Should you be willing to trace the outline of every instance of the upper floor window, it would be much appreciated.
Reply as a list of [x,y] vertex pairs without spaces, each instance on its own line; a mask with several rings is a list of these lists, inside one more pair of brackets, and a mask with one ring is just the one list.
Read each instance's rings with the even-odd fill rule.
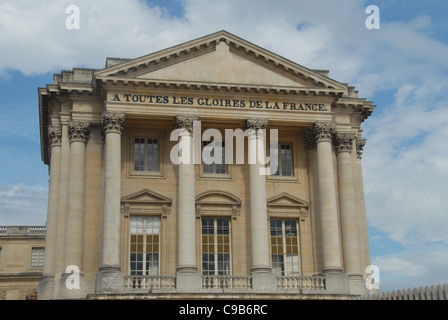
[[147,171],[150,172],[159,172],[159,138],[134,138],[134,171],[141,172]]
[[31,267],[37,267],[41,268],[44,267],[45,253],[45,248],[37,247],[33,248],[32,247],[31,256]]
[[[293,176],[293,172],[292,149],[292,144],[290,143],[279,143],[278,148],[278,164],[277,168],[273,168],[276,169],[275,173],[272,175],[277,176],[284,176],[289,177]],[[275,163],[271,161],[271,166]]]
[[227,174],[227,167],[225,163],[225,144],[222,140],[222,142],[207,141],[203,141],[203,174]]

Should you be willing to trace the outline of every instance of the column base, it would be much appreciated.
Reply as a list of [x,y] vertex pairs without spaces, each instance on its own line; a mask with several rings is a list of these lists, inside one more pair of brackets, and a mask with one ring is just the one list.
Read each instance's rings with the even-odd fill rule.
[[62,273],[59,282],[59,292],[58,299],[83,299],[87,297],[87,295],[93,293],[93,287],[92,283],[86,280],[83,273]]
[[177,292],[184,293],[200,292],[202,288],[202,277],[195,267],[182,267],[177,269],[176,278],[176,288]]
[[37,295],[38,300],[48,300],[53,298],[54,292],[54,285],[55,281],[54,280],[54,276],[48,275],[43,275],[38,285],[38,297]]
[[368,293],[368,292],[365,281],[362,275],[360,274],[349,274],[348,276],[349,280],[350,294],[357,295],[364,295]]
[[325,279],[326,289],[327,294],[341,294],[345,295],[350,294],[350,290],[349,279],[347,274],[343,273],[342,269],[338,268],[329,268],[323,270],[323,274],[325,275]]
[[95,294],[101,294],[120,293],[124,292],[124,284],[123,275],[120,267],[100,267],[100,268],[97,274],[96,281]]
[[255,293],[271,293],[277,291],[277,279],[275,275],[270,268],[254,268],[250,271],[252,271],[252,287]]

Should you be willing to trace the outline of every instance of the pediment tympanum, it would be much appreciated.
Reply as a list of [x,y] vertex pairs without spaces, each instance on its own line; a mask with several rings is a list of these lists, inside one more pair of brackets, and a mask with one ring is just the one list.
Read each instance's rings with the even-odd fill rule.
[[110,67],[96,72],[95,76],[97,80],[118,82],[119,81],[139,83],[167,83],[174,82],[178,84],[188,82],[193,84],[204,83],[211,85],[241,85],[269,87],[319,89],[328,93],[341,94],[347,91],[346,86],[328,77],[326,71],[312,70],[284,58],[225,31],[222,31],[138,58],[130,60],[113,61]]

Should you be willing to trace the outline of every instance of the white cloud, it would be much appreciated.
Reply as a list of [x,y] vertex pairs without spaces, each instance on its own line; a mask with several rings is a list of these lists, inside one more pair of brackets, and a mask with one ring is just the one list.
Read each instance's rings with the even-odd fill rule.
[[397,254],[375,257],[372,258],[372,264],[379,266],[380,287],[383,292],[400,289],[404,289],[417,287],[434,285],[446,283],[446,268],[448,265],[448,254],[444,248],[437,247],[432,248],[431,247],[424,251],[405,251]]
[[12,185],[0,182],[0,225],[15,225],[19,224],[36,225],[42,225],[46,220],[48,188],[40,186],[31,186],[21,183]]

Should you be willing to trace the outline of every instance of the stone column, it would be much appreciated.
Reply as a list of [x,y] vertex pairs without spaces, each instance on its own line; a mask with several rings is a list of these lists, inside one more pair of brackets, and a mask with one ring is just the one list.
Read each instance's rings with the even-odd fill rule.
[[358,245],[359,241],[358,232],[358,221],[355,206],[355,200],[352,159],[351,155],[354,138],[354,134],[344,133],[336,133],[334,139],[337,159],[339,202],[341,226],[342,246],[345,273],[348,274],[350,283],[350,293],[355,294],[364,294],[365,285],[361,274],[359,250]]
[[42,277],[39,283],[39,293],[38,298],[44,300],[53,298],[56,256],[57,226],[59,198],[59,178],[61,162],[62,126],[48,126],[48,136],[50,148],[49,152],[50,156],[50,169],[47,217],[46,230],[45,253],[45,263]]
[[90,124],[77,121],[70,121],[68,125],[68,130],[70,142],[70,161],[69,178],[68,201],[68,210],[66,222],[65,264],[65,269],[69,266],[73,266],[80,271],[79,275],[80,279],[80,289],[72,289],[66,285],[66,280],[71,274],[64,273],[61,277],[60,286],[60,298],[77,298],[84,297],[87,289],[82,272],[83,239],[84,233],[84,205],[85,183],[85,156],[86,144],[89,134]]
[[321,272],[323,265],[322,256],[323,258],[322,247],[322,237],[320,211],[318,177],[317,166],[317,148],[316,144],[315,133],[313,129],[308,129],[304,131],[304,139],[305,149],[308,154],[308,175],[310,195],[310,213],[312,226],[313,250],[314,259],[317,270],[315,272]]
[[103,186],[103,211],[102,240],[101,259],[99,271],[97,275],[95,293],[120,293],[123,289],[123,276],[120,265],[120,230],[121,182],[121,135],[125,118],[125,114],[104,112],[101,119],[103,132],[105,137],[104,147]]
[[261,170],[264,166],[259,160],[259,156],[265,157],[265,138],[263,135],[268,124],[268,120],[252,119],[246,120],[246,132],[248,132],[248,144],[249,171],[250,211],[251,235],[252,257],[252,266],[251,270],[253,278],[253,287],[256,292],[268,292],[276,289],[276,279],[270,267],[269,250],[269,229],[267,217],[266,180],[265,175],[261,174]]
[[180,161],[178,165],[178,204],[177,208],[178,218],[178,259],[177,268],[176,287],[178,292],[193,292],[201,290],[202,286],[201,281],[201,276],[198,270],[196,260],[196,225],[195,202],[195,180],[193,154],[194,154],[193,141],[193,124],[197,117],[186,115],[181,116],[177,116],[175,120],[175,126],[179,131],[179,145],[182,153]]
[[355,178],[355,186],[356,206],[358,214],[359,222],[359,234],[360,236],[359,241],[359,245],[361,261],[361,272],[364,273],[367,266],[370,265],[370,259],[369,244],[368,235],[367,220],[365,204],[365,199],[363,183],[362,162],[362,151],[366,141],[365,139],[356,139],[356,149],[357,157],[355,165]]
[[335,124],[331,122],[318,122],[314,124],[314,131],[316,135],[318,176],[319,186],[319,198],[322,236],[323,271],[327,278],[326,283],[328,293],[348,293],[348,279],[344,277],[341,259],[341,251],[339,235],[339,229],[334,170],[333,165],[332,138],[335,128]]

